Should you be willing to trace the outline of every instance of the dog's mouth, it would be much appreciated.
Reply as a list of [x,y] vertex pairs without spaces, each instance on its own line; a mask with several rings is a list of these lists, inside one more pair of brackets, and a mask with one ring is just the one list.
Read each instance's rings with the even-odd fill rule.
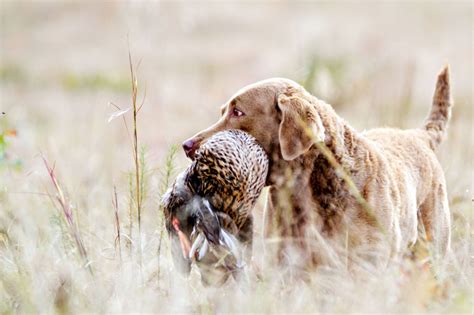
[[185,153],[185,154],[190,160],[194,161],[195,159],[196,153],[205,142],[205,140],[197,140],[193,142],[191,146],[185,147],[187,146],[183,145],[183,149]]
[[186,148],[183,145],[184,152],[185,150],[185,154],[190,160],[194,161],[196,156],[197,151],[198,152],[202,145],[204,145],[206,141],[205,139],[197,139],[199,140],[194,140],[192,147]]
[[194,161],[195,157],[195,152],[196,154],[197,149],[193,149],[189,151],[185,151],[186,156],[191,160]]
[[270,170],[270,166],[265,180],[265,187],[271,186],[272,184]]

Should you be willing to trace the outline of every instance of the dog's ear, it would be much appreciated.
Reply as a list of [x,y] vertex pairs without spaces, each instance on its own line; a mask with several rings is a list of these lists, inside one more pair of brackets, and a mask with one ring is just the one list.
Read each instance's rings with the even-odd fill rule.
[[285,160],[289,161],[294,159],[308,151],[311,146],[316,142],[324,141],[325,135],[325,131],[320,117],[315,107],[297,93],[295,93],[289,96],[284,94],[280,94],[277,100],[277,104],[282,113],[282,117],[279,128],[279,139],[282,155]]

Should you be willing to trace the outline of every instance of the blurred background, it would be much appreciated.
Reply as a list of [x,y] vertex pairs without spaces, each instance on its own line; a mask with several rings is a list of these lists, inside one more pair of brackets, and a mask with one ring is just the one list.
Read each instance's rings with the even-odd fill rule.
[[[56,168],[71,198],[81,211],[81,223],[87,233],[86,240],[113,238],[112,187],[117,186],[120,201],[126,197],[128,186],[127,172],[132,169],[131,145],[121,119],[107,120],[115,110],[111,102],[125,109],[131,105],[131,90],[128,55],[130,49],[138,79],[140,101],[145,98],[143,107],[139,114],[139,137],[150,173],[147,207],[150,218],[156,216],[160,187],[158,175],[170,148],[216,121],[219,116],[219,106],[240,88],[255,81],[273,77],[286,77],[301,83],[315,95],[333,105],[338,113],[358,130],[382,126],[409,128],[420,126],[429,111],[437,73],[446,63],[450,64],[455,105],[448,138],[441,147],[438,154],[446,173],[454,222],[460,222],[453,235],[459,239],[472,237],[472,231],[463,229],[472,222],[474,141],[473,124],[473,5],[471,1],[369,2],[306,2],[284,1],[231,2],[197,1],[190,2],[152,1],[81,2],[77,1],[16,1],[0,0],[0,111],[5,112],[0,118],[0,194],[1,228],[6,229],[23,217],[25,226],[47,224],[49,218],[39,210],[50,206],[44,196],[37,194],[48,190],[47,176],[39,154],[44,154]],[[189,164],[179,146],[176,158],[178,170]],[[39,228],[25,234],[25,239],[38,237]]]
[[[130,104],[129,48],[135,64],[140,63],[137,72],[141,93],[147,93],[141,119],[140,137],[153,159],[159,159],[171,144],[179,143],[216,120],[219,114],[218,107],[240,88],[255,81],[272,77],[286,77],[304,84],[312,93],[333,105],[340,114],[359,130],[378,126],[415,127],[420,125],[429,110],[437,72],[446,63],[451,64],[455,107],[450,142],[466,148],[472,147],[473,25],[472,4],[468,2],[367,3],[345,2],[336,3],[320,2],[153,2],[149,1],[84,3],[76,2],[55,2],[1,1],[1,48],[0,55],[1,109],[8,114],[4,117],[18,132],[18,155],[27,160],[42,150],[66,156],[70,167],[80,167],[88,173],[104,169],[102,163],[108,160],[107,169],[115,169],[115,163],[123,163],[121,154],[127,143],[119,122],[107,123],[108,115],[114,110],[109,101],[126,109]],[[103,157],[96,159],[91,153],[99,149]],[[459,131],[457,122],[465,129]]]

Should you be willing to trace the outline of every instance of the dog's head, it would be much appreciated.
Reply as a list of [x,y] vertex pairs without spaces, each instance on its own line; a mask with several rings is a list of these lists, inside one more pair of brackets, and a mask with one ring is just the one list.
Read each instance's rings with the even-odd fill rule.
[[221,118],[212,126],[198,133],[183,143],[183,148],[187,156],[192,159],[196,150],[210,137],[220,131],[230,129],[239,129],[251,134],[265,150],[271,161],[282,160],[291,161],[307,152],[315,141],[324,141],[325,131],[317,109],[317,104],[313,103],[315,99],[298,84],[290,80],[277,78],[258,82],[242,89],[229,99],[221,108]]

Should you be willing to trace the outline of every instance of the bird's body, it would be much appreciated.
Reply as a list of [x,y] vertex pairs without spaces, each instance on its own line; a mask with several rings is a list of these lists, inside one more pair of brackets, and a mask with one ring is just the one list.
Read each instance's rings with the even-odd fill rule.
[[252,136],[242,131],[228,130],[216,134],[205,143],[196,154],[194,161],[177,179],[163,199],[167,228],[172,239],[173,257],[179,268],[189,272],[191,258],[195,259],[201,271],[203,282],[213,284],[221,284],[226,280],[230,271],[241,266],[238,247],[246,247],[246,257],[251,251],[253,222],[251,211],[265,184],[268,170],[268,157]]

